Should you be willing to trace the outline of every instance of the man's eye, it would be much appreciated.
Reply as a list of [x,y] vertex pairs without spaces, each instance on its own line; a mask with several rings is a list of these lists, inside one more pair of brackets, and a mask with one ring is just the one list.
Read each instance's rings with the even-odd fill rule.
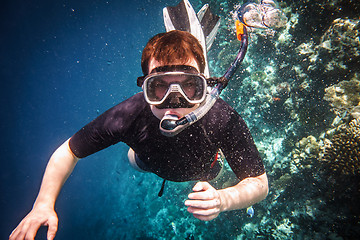
[[156,83],[155,86],[157,88],[167,88],[168,85],[166,83],[160,82],[158,83]]
[[163,81],[154,81],[151,83],[151,87],[156,87],[157,88],[162,87],[166,87],[167,85],[167,83]]
[[194,81],[186,81],[181,85],[186,86],[195,86],[195,85]]

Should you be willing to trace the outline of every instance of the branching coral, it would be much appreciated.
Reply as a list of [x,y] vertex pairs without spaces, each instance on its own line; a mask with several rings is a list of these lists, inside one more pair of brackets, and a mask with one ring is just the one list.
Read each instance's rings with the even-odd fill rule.
[[354,175],[360,174],[360,120],[354,119],[347,126],[343,126],[333,137],[324,149],[324,154],[322,158],[323,161],[330,170],[337,174]]

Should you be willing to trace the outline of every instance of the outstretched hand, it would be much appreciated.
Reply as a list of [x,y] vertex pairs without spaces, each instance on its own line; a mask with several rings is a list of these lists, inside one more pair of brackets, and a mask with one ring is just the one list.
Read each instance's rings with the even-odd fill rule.
[[20,223],[13,231],[10,236],[8,240],[21,240],[25,239],[27,240],[34,239],[38,230],[42,226],[48,226],[47,239],[49,240],[53,240],[56,234],[58,226],[58,218],[56,212],[52,209],[45,208],[43,209],[33,209]]
[[195,217],[201,220],[205,221],[209,221],[215,218],[220,214],[221,210],[221,200],[219,192],[207,182],[199,182],[192,188],[193,192],[188,195],[189,199],[185,201],[185,205],[188,206],[188,212],[192,213]]

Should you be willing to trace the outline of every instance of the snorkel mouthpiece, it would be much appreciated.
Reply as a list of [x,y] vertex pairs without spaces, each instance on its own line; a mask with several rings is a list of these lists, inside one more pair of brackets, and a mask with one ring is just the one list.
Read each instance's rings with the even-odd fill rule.
[[188,122],[186,118],[179,119],[178,116],[170,114],[166,114],[162,119],[160,123],[160,129],[162,134],[168,137],[170,137],[174,136],[180,132],[184,129],[183,126]]
[[220,94],[222,87],[222,83],[216,85],[207,96],[204,102],[196,109],[192,112],[179,119],[178,116],[170,114],[165,115],[162,119],[159,127],[162,134],[168,137],[172,137],[176,135],[182,131],[190,125],[194,123],[203,117],[210,109],[214,105]]
[[178,119],[178,117],[174,115],[165,115],[161,121],[160,125],[162,129],[169,131],[171,131],[175,129],[178,125],[177,123]]

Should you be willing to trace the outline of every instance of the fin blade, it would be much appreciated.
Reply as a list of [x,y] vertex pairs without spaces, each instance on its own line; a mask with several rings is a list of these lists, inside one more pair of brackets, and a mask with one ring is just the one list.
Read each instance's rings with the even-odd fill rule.
[[177,30],[185,31],[189,32],[198,39],[203,48],[204,54],[206,61],[204,74],[208,77],[210,76],[209,71],[207,57],[207,52],[206,39],[200,22],[197,15],[194,10],[192,6],[188,0],[182,0],[178,5],[165,7],[163,10],[163,14],[166,31]]
[[206,4],[198,11],[197,16],[200,22],[201,22],[205,13],[209,7],[209,6],[210,5]]
[[189,19],[187,18],[188,14],[185,3],[184,1],[181,1],[178,5],[174,6],[170,6],[166,7],[163,9],[164,21],[166,29],[166,31],[177,30],[186,31],[190,32],[191,28]]
[[218,29],[220,25],[221,18],[218,16],[212,13],[209,7],[204,8],[205,6],[204,4],[204,6],[201,10],[205,9],[204,10],[204,12],[202,12],[201,24],[204,34],[206,37],[207,52],[208,51],[209,51],[215,39]]

